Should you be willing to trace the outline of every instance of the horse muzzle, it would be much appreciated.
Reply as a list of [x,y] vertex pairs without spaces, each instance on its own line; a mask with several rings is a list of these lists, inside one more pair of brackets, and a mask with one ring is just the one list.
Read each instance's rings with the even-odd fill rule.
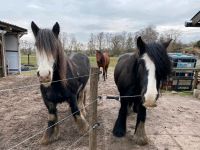
[[50,73],[46,76],[42,76],[38,73],[40,72],[37,72],[37,75],[39,79],[39,82],[46,87],[50,86],[51,84],[52,79],[51,78]]
[[158,97],[158,95],[154,96],[156,97],[152,96],[154,97],[149,96],[145,98],[144,96],[144,100],[143,103],[144,101],[143,106],[147,108],[150,107],[156,107],[157,106],[157,102],[156,104]]
[[145,108],[152,107],[156,107],[157,106],[156,102],[146,101],[143,103],[143,105]]

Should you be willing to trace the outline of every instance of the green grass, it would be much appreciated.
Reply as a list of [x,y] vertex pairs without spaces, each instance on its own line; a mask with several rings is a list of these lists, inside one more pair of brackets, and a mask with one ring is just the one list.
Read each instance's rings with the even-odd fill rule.
[[[116,63],[117,63],[117,59],[119,58],[116,57],[110,57],[110,62],[109,67],[113,67],[111,68],[115,67]],[[97,64],[96,61],[96,57],[89,57],[91,65],[94,66],[98,65]]]
[[183,92],[179,92],[177,93],[181,96],[192,96],[193,94],[193,92],[191,91],[181,91]]
[[[21,64],[25,65],[28,64],[28,55],[21,55]],[[36,65],[36,56],[34,55],[30,55],[29,57],[30,65]]]
[[[34,65],[35,67],[31,69],[33,69],[34,70],[22,72],[22,75],[29,76],[37,75],[36,74],[36,70],[38,69],[34,68],[37,67],[36,58],[36,56],[35,55],[31,55],[29,58],[30,58],[30,65]],[[109,69],[114,70],[115,64],[116,66],[117,60],[118,58],[116,57],[110,57],[110,60]],[[21,63],[22,65],[26,65],[28,64],[28,56],[26,55],[21,55]],[[96,59],[96,57],[89,57],[90,62],[91,66],[97,66]]]
[[32,70],[30,71],[24,71],[20,74],[27,76],[36,76],[37,72],[37,70]]
[[182,96],[192,96],[193,95],[193,91],[176,91],[170,90],[166,91],[165,89],[161,89],[160,93],[161,91],[161,93],[172,94],[173,91],[174,94],[172,95],[176,94]]
[[[113,67],[112,68],[116,65],[117,61],[118,58],[116,57],[110,57],[110,63],[109,67]],[[22,65],[28,64],[28,56],[26,55],[21,55],[21,64],[24,64]],[[30,57],[30,65],[35,65],[35,67],[37,63],[36,62],[36,56],[34,55],[30,55],[29,59]],[[96,57],[89,57],[91,65],[94,66],[98,65],[97,64],[96,61]]]

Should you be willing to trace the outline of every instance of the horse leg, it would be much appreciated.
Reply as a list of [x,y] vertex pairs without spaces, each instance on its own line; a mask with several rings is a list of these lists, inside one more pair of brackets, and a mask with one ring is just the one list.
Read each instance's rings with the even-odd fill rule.
[[80,92],[78,98],[78,107],[82,109],[80,111],[84,116],[85,118],[86,116],[86,110],[85,106],[86,102],[86,90],[84,89],[81,91]]
[[[100,73],[98,76],[98,82],[100,78]],[[100,71],[100,67],[98,67],[99,73]]]
[[72,95],[74,96],[71,96],[70,103],[71,111],[74,117],[76,123],[78,127],[81,134],[87,131],[89,127],[88,123],[85,118],[81,111],[79,110],[84,108],[78,108],[77,100],[76,95]]
[[107,80],[107,74],[108,66],[105,67],[106,78]]
[[134,136],[134,140],[136,143],[136,144],[140,145],[144,145],[148,143],[148,141],[145,130],[145,126],[146,114],[146,108],[142,105],[140,104],[137,117],[136,126]]
[[119,111],[118,117],[115,123],[113,130],[113,134],[118,137],[123,137],[125,135],[126,131],[126,124],[127,114],[127,110],[128,104],[127,99],[123,98],[121,100],[121,107]]
[[106,70],[105,72],[105,66],[103,66],[103,78],[105,82],[105,74]]
[[49,116],[48,117],[48,128],[43,135],[42,139],[40,141],[41,144],[47,144],[58,139],[59,137],[59,128],[58,124],[54,125],[58,120],[57,113],[56,104],[53,103],[48,101],[44,100],[45,104],[48,109]]
[[129,116],[131,113],[133,109],[132,109],[134,106],[133,102],[129,102],[127,108],[127,115]]

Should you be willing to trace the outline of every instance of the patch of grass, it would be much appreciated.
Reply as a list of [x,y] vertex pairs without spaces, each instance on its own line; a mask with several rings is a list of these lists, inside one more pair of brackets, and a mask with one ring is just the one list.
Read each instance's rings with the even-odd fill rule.
[[167,91],[163,89],[160,90],[161,93],[170,94],[176,94],[182,96],[192,96],[193,95],[193,91],[177,91],[169,90]]
[[[116,63],[117,63],[118,57],[110,57],[110,62],[109,67],[113,67],[111,68],[115,67]],[[96,57],[89,57],[91,65],[93,66],[97,66],[96,59]]]
[[37,72],[37,70],[33,70],[29,71],[23,71],[22,70],[21,75],[28,76],[36,76]]
[[182,91],[177,93],[181,96],[192,96],[193,94],[193,92],[191,91]]
[[[29,57],[29,61],[30,65],[34,65],[35,67],[36,63],[36,56],[34,55],[30,55]],[[28,64],[28,55],[21,55],[21,64],[26,65]]]
[[[116,63],[117,63],[118,57],[110,57],[110,63],[109,67],[115,67]],[[35,55],[31,55],[29,56],[30,64],[31,65],[36,65],[37,64],[36,61],[36,56]],[[24,64],[28,64],[28,55],[21,55],[21,64],[26,65]],[[96,59],[96,58],[94,55],[93,57],[89,57],[90,62],[92,66],[97,66]]]

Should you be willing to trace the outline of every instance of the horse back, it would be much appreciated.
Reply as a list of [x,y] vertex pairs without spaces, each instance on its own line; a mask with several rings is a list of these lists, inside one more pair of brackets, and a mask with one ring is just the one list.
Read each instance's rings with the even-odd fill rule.
[[[77,54],[72,54],[70,57],[70,63],[68,64],[71,64],[69,69],[71,69],[74,74],[73,76],[78,77],[79,77],[81,78],[76,79],[83,84],[85,86],[89,78],[90,70],[90,64],[89,59],[86,55],[79,53],[75,53]],[[85,76],[83,77],[80,76]]]
[[109,53],[108,52],[104,52],[103,54],[105,62],[105,66],[107,66],[108,68],[110,61]]

